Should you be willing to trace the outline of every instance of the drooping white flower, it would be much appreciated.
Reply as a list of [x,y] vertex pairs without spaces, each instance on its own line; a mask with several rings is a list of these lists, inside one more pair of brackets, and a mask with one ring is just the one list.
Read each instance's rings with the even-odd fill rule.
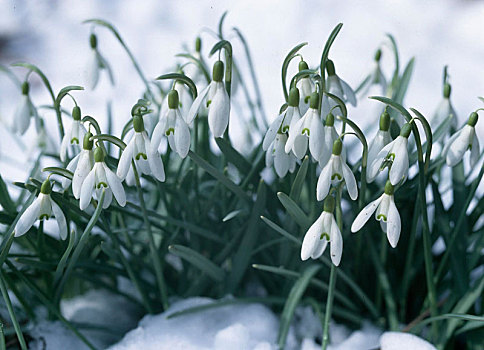
[[[372,140],[369,145],[368,151],[367,164],[370,165],[376,160],[377,156],[384,147],[392,141],[391,135],[389,131],[390,125],[390,117],[387,111],[385,110],[380,117],[379,128],[375,136]],[[377,173],[372,177],[367,176],[368,183],[374,180],[378,173]]]
[[[302,76],[297,82],[296,85],[300,92],[299,109],[301,114],[304,115],[307,111],[309,107],[310,97],[314,89],[314,84],[309,76]],[[303,59],[299,64],[298,70],[300,71],[309,69],[308,65]]]
[[97,47],[97,38],[95,34],[91,34],[90,39],[90,54],[87,65],[86,72],[86,85],[93,90],[94,90],[97,85],[99,81],[100,72],[102,69],[106,69],[110,80],[113,85],[114,81],[112,71],[108,63],[104,58],[99,51]]
[[361,229],[369,219],[371,215],[375,212],[375,217],[380,223],[382,229],[387,235],[388,241],[394,249],[397,245],[399,240],[401,229],[401,221],[399,213],[394,201],[394,187],[389,180],[387,181],[384,192],[381,196],[364,207],[355,219],[351,227],[351,231],[354,233]]
[[358,195],[357,183],[353,173],[341,155],[343,146],[342,141],[338,139],[333,143],[332,154],[328,162],[322,170],[318,179],[316,193],[318,202],[322,200],[328,196],[331,185],[334,185],[344,180],[346,184],[347,190],[349,195],[352,200],[356,199]]
[[[325,124],[323,130],[323,139],[321,153],[319,160],[319,164],[322,169],[329,161],[331,156],[334,143],[339,137],[339,136],[334,126],[334,115],[330,112],[326,117]],[[341,156],[344,162],[346,159],[346,151],[344,148]]]
[[406,179],[409,167],[408,146],[408,138],[410,134],[411,128],[410,124],[406,123],[401,129],[400,135],[394,140],[382,148],[368,168],[367,178],[370,183],[386,165],[391,164],[389,172],[389,178],[392,185],[398,184],[402,179]]
[[470,149],[470,166],[474,167],[479,159],[480,153],[480,145],[476,134],[475,127],[478,120],[478,116],[476,112],[472,112],[470,116],[468,122],[447,141],[442,153],[446,160],[447,165],[452,167],[458,164],[462,159],[466,151]]
[[15,227],[15,236],[17,237],[26,233],[33,225],[38,220],[47,220],[53,215],[57,222],[59,230],[59,234],[62,239],[66,239],[67,235],[67,223],[64,214],[57,203],[51,199],[52,186],[47,178],[42,185],[39,195],[24,212],[19,219]]
[[360,94],[363,96],[368,94],[369,91],[372,86],[379,86],[381,89],[381,96],[385,96],[387,92],[387,82],[381,68],[380,61],[382,53],[380,49],[378,49],[375,55],[375,59],[373,65],[373,67],[369,75],[365,79],[358,89]]
[[318,111],[319,97],[318,93],[314,92],[311,96],[310,101],[310,107],[301,119],[294,123],[294,126],[291,125],[289,131],[289,137],[285,147],[286,153],[293,152],[297,158],[301,159],[306,153],[309,144],[309,149],[312,156],[315,160],[319,160],[323,146],[323,125]]
[[[356,107],[357,102],[355,93],[351,87],[335,73],[334,63],[329,59],[326,64],[326,68],[328,75],[326,82],[327,86],[327,91],[341,99],[342,101],[347,102]],[[337,103],[331,98],[324,94],[322,101],[322,111],[323,115],[327,115]]]
[[325,201],[324,206],[324,211],[308,230],[304,237],[301,249],[301,259],[304,261],[310,258],[315,259],[319,258],[323,253],[327,246],[328,242],[330,243],[330,253],[332,262],[336,266],[340,265],[343,247],[343,241],[341,233],[333,214],[335,204],[333,196],[328,196]]
[[120,179],[108,168],[104,161],[104,152],[101,147],[97,147],[94,152],[94,156],[95,164],[83,182],[81,187],[80,196],[80,209],[84,210],[90,205],[91,198],[95,197],[98,201],[102,193],[102,189],[104,188],[105,192],[103,207],[105,209],[111,205],[113,194],[119,205],[124,207],[126,203],[126,195]]
[[[450,100],[451,87],[448,83],[444,84],[443,98],[438,105],[436,110],[429,122],[431,127],[434,134],[440,127],[445,127],[441,134],[439,138],[434,140],[434,142],[440,141],[443,138],[447,137],[449,133],[451,128],[455,130],[457,127],[457,115],[454,109]],[[448,118],[451,118],[449,123]]]
[[167,111],[162,115],[153,132],[151,140],[151,149],[150,153],[153,155],[157,153],[162,137],[167,137],[171,149],[179,154],[180,157],[185,158],[187,155],[190,148],[190,133],[187,121],[182,116],[179,109],[179,98],[177,90],[171,90],[168,95],[168,103],[169,107]]
[[200,93],[194,101],[189,111],[186,119],[188,124],[192,122],[196,116],[204,101],[206,101],[206,105],[208,109],[208,121],[209,127],[214,137],[222,137],[228,127],[230,110],[230,100],[228,94],[222,81],[224,72],[224,65],[222,61],[218,61],[214,63],[213,74],[213,81],[204,89]]
[[29,83],[25,81],[22,85],[22,95],[20,103],[18,106],[14,115],[14,118],[12,126],[12,131],[21,135],[23,135],[27,130],[30,124],[30,120],[32,116],[35,118],[37,123],[39,123],[38,116],[36,109],[31,101],[29,94]]
[[266,166],[269,167],[273,165],[278,176],[282,178],[286,175],[288,171],[292,173],[295,169],[296,165],[296,160],[295,156],[291,153],[287,154],[284,149],[287,141],[287,135],[283,133],[278,133],[273,141],[270,145],[267,150],[266,157]]
[[75,145],[80,146],[80,140],[83,140],[86,133],[87,132],[81,120],[81,111],[79,107],[75,106],[72,112],[73,121],[69,129],[65,133],[61,143],[60,152],[60,159],[63,163],[66,159],[67,151],[70,145]]
[[136,168],[141,174],[152,175],[159,181],[165,181],[165,173],[161,157],[157,149],[152,147],[150,141],[144,128],[142,116],[135,115],[133,118],[133,125],[135,133],[124,150],[119,160],[117,172],[117,176],[122,180],[125,179],[132,164],[132,160],[136,164]]

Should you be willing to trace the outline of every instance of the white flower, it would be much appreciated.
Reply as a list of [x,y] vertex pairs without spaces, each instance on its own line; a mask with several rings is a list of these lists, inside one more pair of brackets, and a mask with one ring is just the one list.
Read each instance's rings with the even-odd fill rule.
[[38,123],[38,116],[37,112],[30,99],[29,94],[29,85],[27,81],[22,84],[22,96],[19,104],[17,108],[14,116],[14,120],[12,126],[12,131],[21,135],[23,135],[27,130],[30,124],[30,120],[33,115]]
[[366,95],[370,89],[373,85],[380,86],[381,90],[381,95],[385,96],[387,92],[387,82],[385,77],[381,69],[380,62],[382,52],[379,48],[375,54],[375,58],[371,72],[363,82],[359,88],[361,95]]
[[346,184],[347,190],[349,195],[352,200],[356,199],[358,195],[357,183],[353,173],[341,155],[343,146],[341,140],[337,139],[334,143],[332,150],[332,154],[328,162],[322,170],[318,179],[316,192],[318,201],[322,200],[328,196],[331,184],[336,184],[344,180]]
[[332,196],[328,196],[325,201],[323,213],[320,216],[309,229],[305,235],[301,249],[301,259],[304,261],[310,258],[315,259],[319,258],[323,253],[328,243],[330,243],[330,253],[332,262],[336,266],[340,265],[343,247],[343,241],[341,233],[333,214],[334,208],[334,199]]
[[40,194],[24,212],[19,219],[15,228],[15,236],[17,237],[26,233],[33,225],[38,220],[48,219],[54,215],[58,225],[60,237],[65,240],[67,236],[67,223],[64,214],[57,203],[53,201],[51,197],[52,187],[48,179],[42,184]]
[[61,143],[60,152],[60,159],[63,163],[66,159],[67,152],[69,145],[76,145],[80,146],[80,140],[83,140],[86,133],[87,132],[81,121],[81,113],[80,108],[77,106],[73,108],[72,114],[73,120],[70,128],[65,133]]
[[474,167],[479,159],[480,153],[480,145],[475,130],[475,126],[479,117],[475,111],[470,116],[468,122],[447,141],[442,153],[446,160],[447,165],[452,167],[458,164],[462,159],[465,153],[469,148],[471,152],[470,157],[470,166]]
[[93,90],[94,90],[97,85],[99,81],[100,69],[106,69],[108,73],[111,83],[114,84],[113,74],[110,67],[108,63],[100,53],[97,47],[97,37],[93,34],[91,34],[90,39],[90,45],[91,47],[90,52],[90,56],[87,64],[86,75],[86,85]]
[[73,158],[67,165],[67,170],[73,172],[73,177],[72,181],[64,177],[62,181],[62,186],[65,191],[72,182],[72,191],[75,198],[79,200],[83,182],[89,173],[92,169],[94,165],[94,155],[92,149],[93,148],[92,133],[88,132],[84,135],[83,142],[83,148],[80,153]]
[[[380,118],[379,129],[369,145],[368,151],[367,164],[370,165],[376,160],[377,156],[384,147],[392,141],[391,135],[389,131],[390,123],[390,117],[386,110],[382,114]],[[374,180],[378,173],[375,173],[373,177],[366,176],[369,183]]]
[[[309,76],[303,76],[297,81],[296,86],[299,89],[300,93],[299,109],[302,115],[306,113],[309,107],[310,96],[314,90],[314,84]],[[309,68],[306,62],[302,60],[299,63],[298,71],[308,70]]]
[[111,205],[113,194],[119,205],[124,207],[126,203],[126,195],[120,179],[108,168],[104,161],[104,151],[99,147],[97,147],[94,152],[94,157],[95,163],[92,169],[82,183],[80,194],[80,209],[83,210],[89,206],[91,199],[94,195],[98,199],[100,198],[103,187],[105,190],[105,196],[103,206],[104,210]]
[[377,199],[365,206],[355,219],[351,227],[351,231],[354,233],[361,229],[369,219],[372,214],[376,211],[375,216],[376,220],[380,221],[381,226],[383,231],[386,232],[389,243],[394,248],[396,247],[399,240],[401,229],[401,222],[399,213],[394,201],[394,188],[390,181],[387,181],[384,193]]
[[291,173],[295,170],[296,164],[296,160],[295,156],[291,153],[287,154],[284,149],[287,141],[287,135],[282,133],[278,133],[273,141],[270,145],[267,150],[266,157],[266,166],[269,167],[273,164],[276,172],[279,177],[284,177],[289,170]]
[[182,159],[186,157],[190,148],[190,134],[188,125],[181,115],[179,108],[179,103],[178,92],[175,90],[171,90],[168,95],[168,100],[169,108],[160,119],[153,132],[151,140],[151,155],[156,154],[162,138],[163,136],[167,137],[171,149],[179,154]]
[[230,110],[230,100],[222,80],[224,72],[223,63],[224,62],[218,61],[214,63],[213,74],[213,81],[204,89],[200,93],[194,101],[189,111],[186,119],[188,124],[192,122],[197,114],[203,103],[205,100],[208,110],[208,121],[209,127],[214,137],[222,137],[228,126]]
[[[320,167],[323,168],[328,162],[331,156],[334,142],[339,138],[339,136],[334,126],[334,115],[330,112],[326,117],[325,123],[323,131],[323,139],[321,153],[320,158],[318,159]],[[344,148],[342,151],[342,158],[344,162],[346,159],[346,151]]]
[[409,163],[408,152],[407,148],[408,144],[408,139],[411,129],[410,125],[407,123],[402,128],[399,136],[393,141],[382,148],[368,168],[368,173],[367,177],[369,182],[373,181],[378,174],[378,172],[386,166],[387,162],[391,162],[391,167],[389,173],[389,177],[391,184],[395,186],[395,185],[408,176]]
[[457,115],[450,101],[451,86],[447,82],[444,86],[443,98],[439,104],[433,116],[430,120],[430,124],[433,132],[435,133],[440,126],[447,122],[447,118],[451,117],[450,123],[447,123],[446,127],[440,135],[439,139],[433,141],[436,142],[448,135],[451,128],[455,130],[457,127]]
[[[354,106],[357,104],[356,96],[352,88],[343,80],[335,73],[334,63],[329,59],[326,64],[326,68],[328,75],[326,82],[327,86],[327,91],[341,99],[342,101],[347,102]],[[331,110],[331,109],[338,104],[331,98],[324,94],[322,102],[322,111],[323,115],[327,115]]]
[[142,116],[133,116],[133,124],[135,132],[129,143],[128,143],[119,160],[117,172],[117,176],[122,180],[126,178],[133,161],[136,165],[136,167],[141,174],[152,175],[160,181],[165,181],[165,174],[163,164],[159,153],[157,149],[152,147],[150,141],[144,128]]
[[315,160],[319,160],[323,146],[323,124],[320,118],[318,110],[319,96],[315,91],[311,96],[310,103],[310,107],[303,117],[296,122],[293,127],[291,124],[289,131],[289,137],[285,147],[286,154],[293,151],[296,157],[300,159],[306,154],[309,138],[309,148],[311,154]]

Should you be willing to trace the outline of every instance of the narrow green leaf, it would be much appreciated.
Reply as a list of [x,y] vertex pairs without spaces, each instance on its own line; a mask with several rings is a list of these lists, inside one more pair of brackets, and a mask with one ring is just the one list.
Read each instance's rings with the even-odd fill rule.
[[50,173],[62,176],[70,180],[72,180],[73,176],[73,173],[70,171],[66,169],[58,167],[47,167],[42,169],[42,172],[50,172]]
[[191,79],[187,76],[185,74],[177,73],[169,73],[160,76],[155,79],[158,80],[165,80],[167,79],[172,80],[179,81],[183,83],[188,86],[191,92],[193,99],[195,99],[198,95],[196,86],[192,79]]
[[291,189],[289,196],[292,200],[297,201],[298,201],[305,181],[309,164],[309,160],[308,156],[305,156],[293,183]]
[[232,163],[241,173],[245,175],[249,172],[251,168],[251,164],[236,150],[232,147],[228,141],[222,138],[214,138],[217,144],[222,152],[226,157],[228,162]]
[[326,91],[325,86],[325,67],[329,56],[329,52],[332,45],[343,25],[342,23],[339,23],[333,30],[327,40],[325,45],[321,56],[320,67],[321,76],[323,85],[322,87],[322,91]]
[[304,229],[307,229],[311,224],[311,220],[297,204],[288,196],[284,193],[278,191],[277,195],[281,203],[285,208],[288,213],[296,222],[300,226]]
[[10,317],[19,341],[21,349],[24,350],[28,350],[24,337],[17,319],[15,315],[11,301],[5,285],[4,276],[3,278],[3,273],[0,269],[0,290],[2,295]]
[[10,214],[14,214],[16,213],[16,209],[15,205],[10,196],[7,186],[2,177],[0,173],[0,204],[4,209],[4,210]]
[[73,230],[70,232],[68,245],[57,266],[54,277],[54,285],[57,285],[61,278],[67,263],[67,260],[74,246],[76,239],[76,237],[75,230]]
[[204,256],[190,248],[179,245],[172,245],[168,247],[169,251],[174,254],[185,260],[191,264],[196,268],[200,270],[217,281],[220,282],[224,280],[225,274],[224,270]]
[[302,243],[299,239],[294,236],[279,226],[267,218],[263,216],[261,216],[261,218],[266,224],[284,237],[290,240],[296,244],[300,246]]
[[392,96],[395,101],[402,104],[407,91],[413,71],[415,59],[413,58],[409,60],[409,61],[403,72],[398,85]]
[[226,222],[234,218],[240,214],[245,212],[247,211],[243,209],[240,209],[232,211],[225,216],[222,220],[224,222]]

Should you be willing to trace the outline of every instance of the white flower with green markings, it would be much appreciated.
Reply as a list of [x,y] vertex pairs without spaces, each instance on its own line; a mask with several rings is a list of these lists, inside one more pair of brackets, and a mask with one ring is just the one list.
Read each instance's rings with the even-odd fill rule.
[[389,180],[387,181],[383,194],[377,199],[368,204],[367,206],[362,209],[355,219],[351,227],[351,231],[354,233],[360,230],[366,223],[374,212],[376,220],[379,221],[382,229],[387,235],[388,241],[393,248],[397,247],[401,231],[401,221],[399,213],[394,201],[394,187]]
[[[378,155],[386,145],[388,145],[392,140],[391,135],[389,130],[390,126],[390,116],[386,110],[385,110],[380,117],[379,125],[379,129],[369,145],[368,150],[367,164],[370,165],[376,160]],[[372,174],[371,178],[367,173],[367,180],[370,184],[375,179],[378,174],[378,172]]]
[[73,121],[70,128],[65,133],[61,143],[60,152],[60,158],[63,163],[66,160],[67,152],[70,145],[75,145],[80,146],[80,140],[83,140],[84,136],[87,132],[81,120],[81,109],[76,105],[73,109],[72,114]]
[[476,112],[472,112],[467,123],[447,141],[442,153],[446,160],[447,165],[452,167],[458,164],[463,158],[466,151],[470,149],[470,166],[473,167],[477,164],[480,156],[480,148],[479,141],[476,134],[475,127],[478,120],[478,116]]
[[126,197],[124,189],[120,180],[115,173],[110,170],[104,161],[105,156],[102,147],[97,147],[94,151],[94,158],[95,164],[85,179],[82,184],[80,195],[80,209],[85,210],[89,205],[92,198],[100,199],[103,187],[105,190],[105,196],[103,206],[103,210],[109,207],[112,201],[112,197],[114,196],[120,206],[125,206],[126,202]]
[[33,225],[38,220],[47,220],[53,216],[54,216],[57,222],[59,230],[59,234],[62,239],[66,239],[67,235],[67,225],[64,213],[56,202],[52,200],[51,196],[52,190],[52,186],[49,179],[48,179],[43,182],[39,195],[24,212],[19,219],[15,227],[15,236],[17,237],[26,233]]
[[[438,128],[445,124],[446,126],[444,130],[440,133],[440,137],[432,142],[436,142],[447,136],[449,133],[451,128],[456,129],[457,127],[457,115],[455,110],[450,100],[451,88],[450,84],[444,83],[443,97],[430,121],[429,121],[434,134]],[[451,118],[450,122],[447,122],[447,118]]]
[[[301,114],[305,114],[309,108],[309,104],[311,95],[314,90],[314,84],[311,79],[309,75],[304,75],[297,81],[296,86],[299,89],[300,93],[299,107]],[[309,69],[308,64],[303,60],[299,62],[298,70],[300,71]]]
[[382,53],[381,49],[378,49],[375,54],[375,60],[374,58],[373,68],[370,73],[357,90],[359,90],[359,94],[362,96],[367,95],[370,90],[371,86],[379,86],[381,89],[381,95],[384,96],[386,95],[388,85],[385,77],[382,71],[380,62]]
[[[326,87],[328,92],[334,95],[343,101],[349,103],[354,106],[358,105],[355,93],[351,87],[342,79],[336,74],[334,64],[332,60],[328,60],[326,63],[326,68],[328,75],[326,82],[327,86]],[[327,115],[337,104],[334,99],[330,98],[326,95],[324,95],[322,101],[322,114]]]
[[351,199],[354,200],[358,197],[358,190],[356,180],[351,170],[342,156],[343,146],[342,141],[338,138],[334,143],[332,149],[332,154],[329,160],[320,173],[317,184],[316,193],[317,200],[320,201],[327,197],[329,193],[331,185],[335,185],[343,181],[345,181],[348,193]]
[[329,242],[330,244],[330,254],[332,262],[335,266],[339,265],[341,260],[343,248],[343,241],[341,233],[333,214],[335,206],[335,199],[331,196],[329,196],[325,199],[323,212],[320,216],[313,224],[306,233],[304,237],[301,249],[301,259],[304,261],[310,258],[315,259],[319,258],[324,252]]
[[209,127],[214,137],[222,137],[228,127],[230,111],[230,99],[223,82],[224,70],[224,65],[222,61],[216,61],[213,68],[213,75],[212,82],[204,89],[199,94],[194,101],[187,115],[187,123],[189,124],[193,121],[200,109],[204,101],[208,109],[208,121]]
[[124,150],[119,160],[117,171],[117,176],[122,180],[126,179],[128,172],[132,165],[132,160],[136,164],[136,168],[141,174],[152,175],[159,181],[164,181],[165,177],[164,166],[160,154],[157,149],[152,147],[149,139],[144,127],[142,116],[135,115],[133,118],[133,122],[134,134]]
[[22,85],[22,95],[20,103],[17,108],[15,112],[12,127],[12,131],[21,135],[25,133],[29,127],[32,115],[38,123],[38,115],[36,109],[33,104],[30,98],[29,93],[29,84],[26,80]]
[[99,82],[100,72],[102,69],[106,69],[110,80],[112,84],[114,84],[114,80],[112,72],[110,67],[108,63],[104,58],[99,51],[97,47],[97,38],[95,34],[91,34],[90,39],[90,55],[87,66],[86,73],[86,84],[90,89],[94,90]]
[[[323,168],[328,162],[332,154],[333,145],[335,141],[339,138],[339,136],[334,126],[334,116],[331,112],[326,117],[325,124],[323,130],[323,143],[320,158],[318,159],[320,167]],[[342,159],[346,161],[346,153],[344,148],[342,151]]]

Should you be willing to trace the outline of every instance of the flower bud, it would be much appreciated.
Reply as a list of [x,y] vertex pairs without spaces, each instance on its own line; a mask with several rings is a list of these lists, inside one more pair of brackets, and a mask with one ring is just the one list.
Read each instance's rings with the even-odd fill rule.
[[302,59],[299,63],[298,68],[299,71],[305,70],[309,69],[308,64],[303,60]]
[[43,183],[41,187],[40,193],[48,195],[52,192],[52,187],[49,179],[46,179]]
[[393,195],[394,193],[394,187],[388,179],[385,185],[384,192],[384,193],[388,195]]
[[319,94],[317,92],[313,92],[310,97],[310,108],[314,109],[318,109],[319,103]]
[[469,117],[467,124],[472,127],[476,127],[475,126],[478,120],[478,114],[476,112],[472,112]]
[[213,70],[213,81],[217,82],[221,82],[223,78],[224,74],[224,63],[221,61],[217,61],[214,63]]
[[177,109],[179,106],[179,96],[177,90],[171,90],[168,94],[168,105],[170,109]]
[[379,126],[380,130],[384,131],[388,131],[390,127],[390,116],[386,109],[385,110],[381,115],[380,117]]
[[332,154],[337,156],[341,155],[342,151],[342,142],[339,138],[335,140],[333,144]]
[[202,46],[201,38],[199,37],[197,37],[195,43],[195,48],[196,52],[200,53],[201,51],[201,44]]
[[104,152],[101,147],[97,147],[94,151],[94,158],[95,162],[104,162],[104,158],[105,158]]
[[403,138],[408,138],[410,134],[411,130],[411,127],[409,123],[405,123],[402,127],[400,131],[400,136],[405,137]]
[[382,54],[382,53],[381,49],[378,49],[375,54],[375,57],[374,58],[376,62],[379,62],[381,58]]
[[21,86],[21,90],[23,95],[28,95],[29,91],[29,84],[26,80],[25,82],[23,82]]
[[443,94],[444,98],[448,99],[450,96],[451,92],[451,88],[450,84],[446,83],[445,82],[443,90]]
[[76,106],[75,106],[72,111],[72,116],[75,121],[80,121],[81,119],[81,112],[80,107]]
[[135,132],[142,132],[145,130],[144,127],[143,119],[141,116],[137,115],[136,114],[133,118],[133,125]]
[[83,143],[83,149],[86,150],[92,150],[93,146],[93,140],[90,139],[94,136],[93,135],[91,132],[87,132],[84,136]]
[[97,38],[95,34],[91,34],[90,37],[90,46],[92,49],[96,49],[97,47]]
[[290,89],[288,101],[289,106],[296,107],[299,105],[300,96],[298,88],[295,87]]
[[334,126],[334,116],[331,112],[326,116],[325,125],[326,126],[330,127]]
[[335,67],[333,61],[328,59],[326,63],[326,69],[329,76],[335,75]]
[[325,198],[324,205],[324,211],[326,212],[333,213],[335,206],[335,201],[333,196],[329,195]]

